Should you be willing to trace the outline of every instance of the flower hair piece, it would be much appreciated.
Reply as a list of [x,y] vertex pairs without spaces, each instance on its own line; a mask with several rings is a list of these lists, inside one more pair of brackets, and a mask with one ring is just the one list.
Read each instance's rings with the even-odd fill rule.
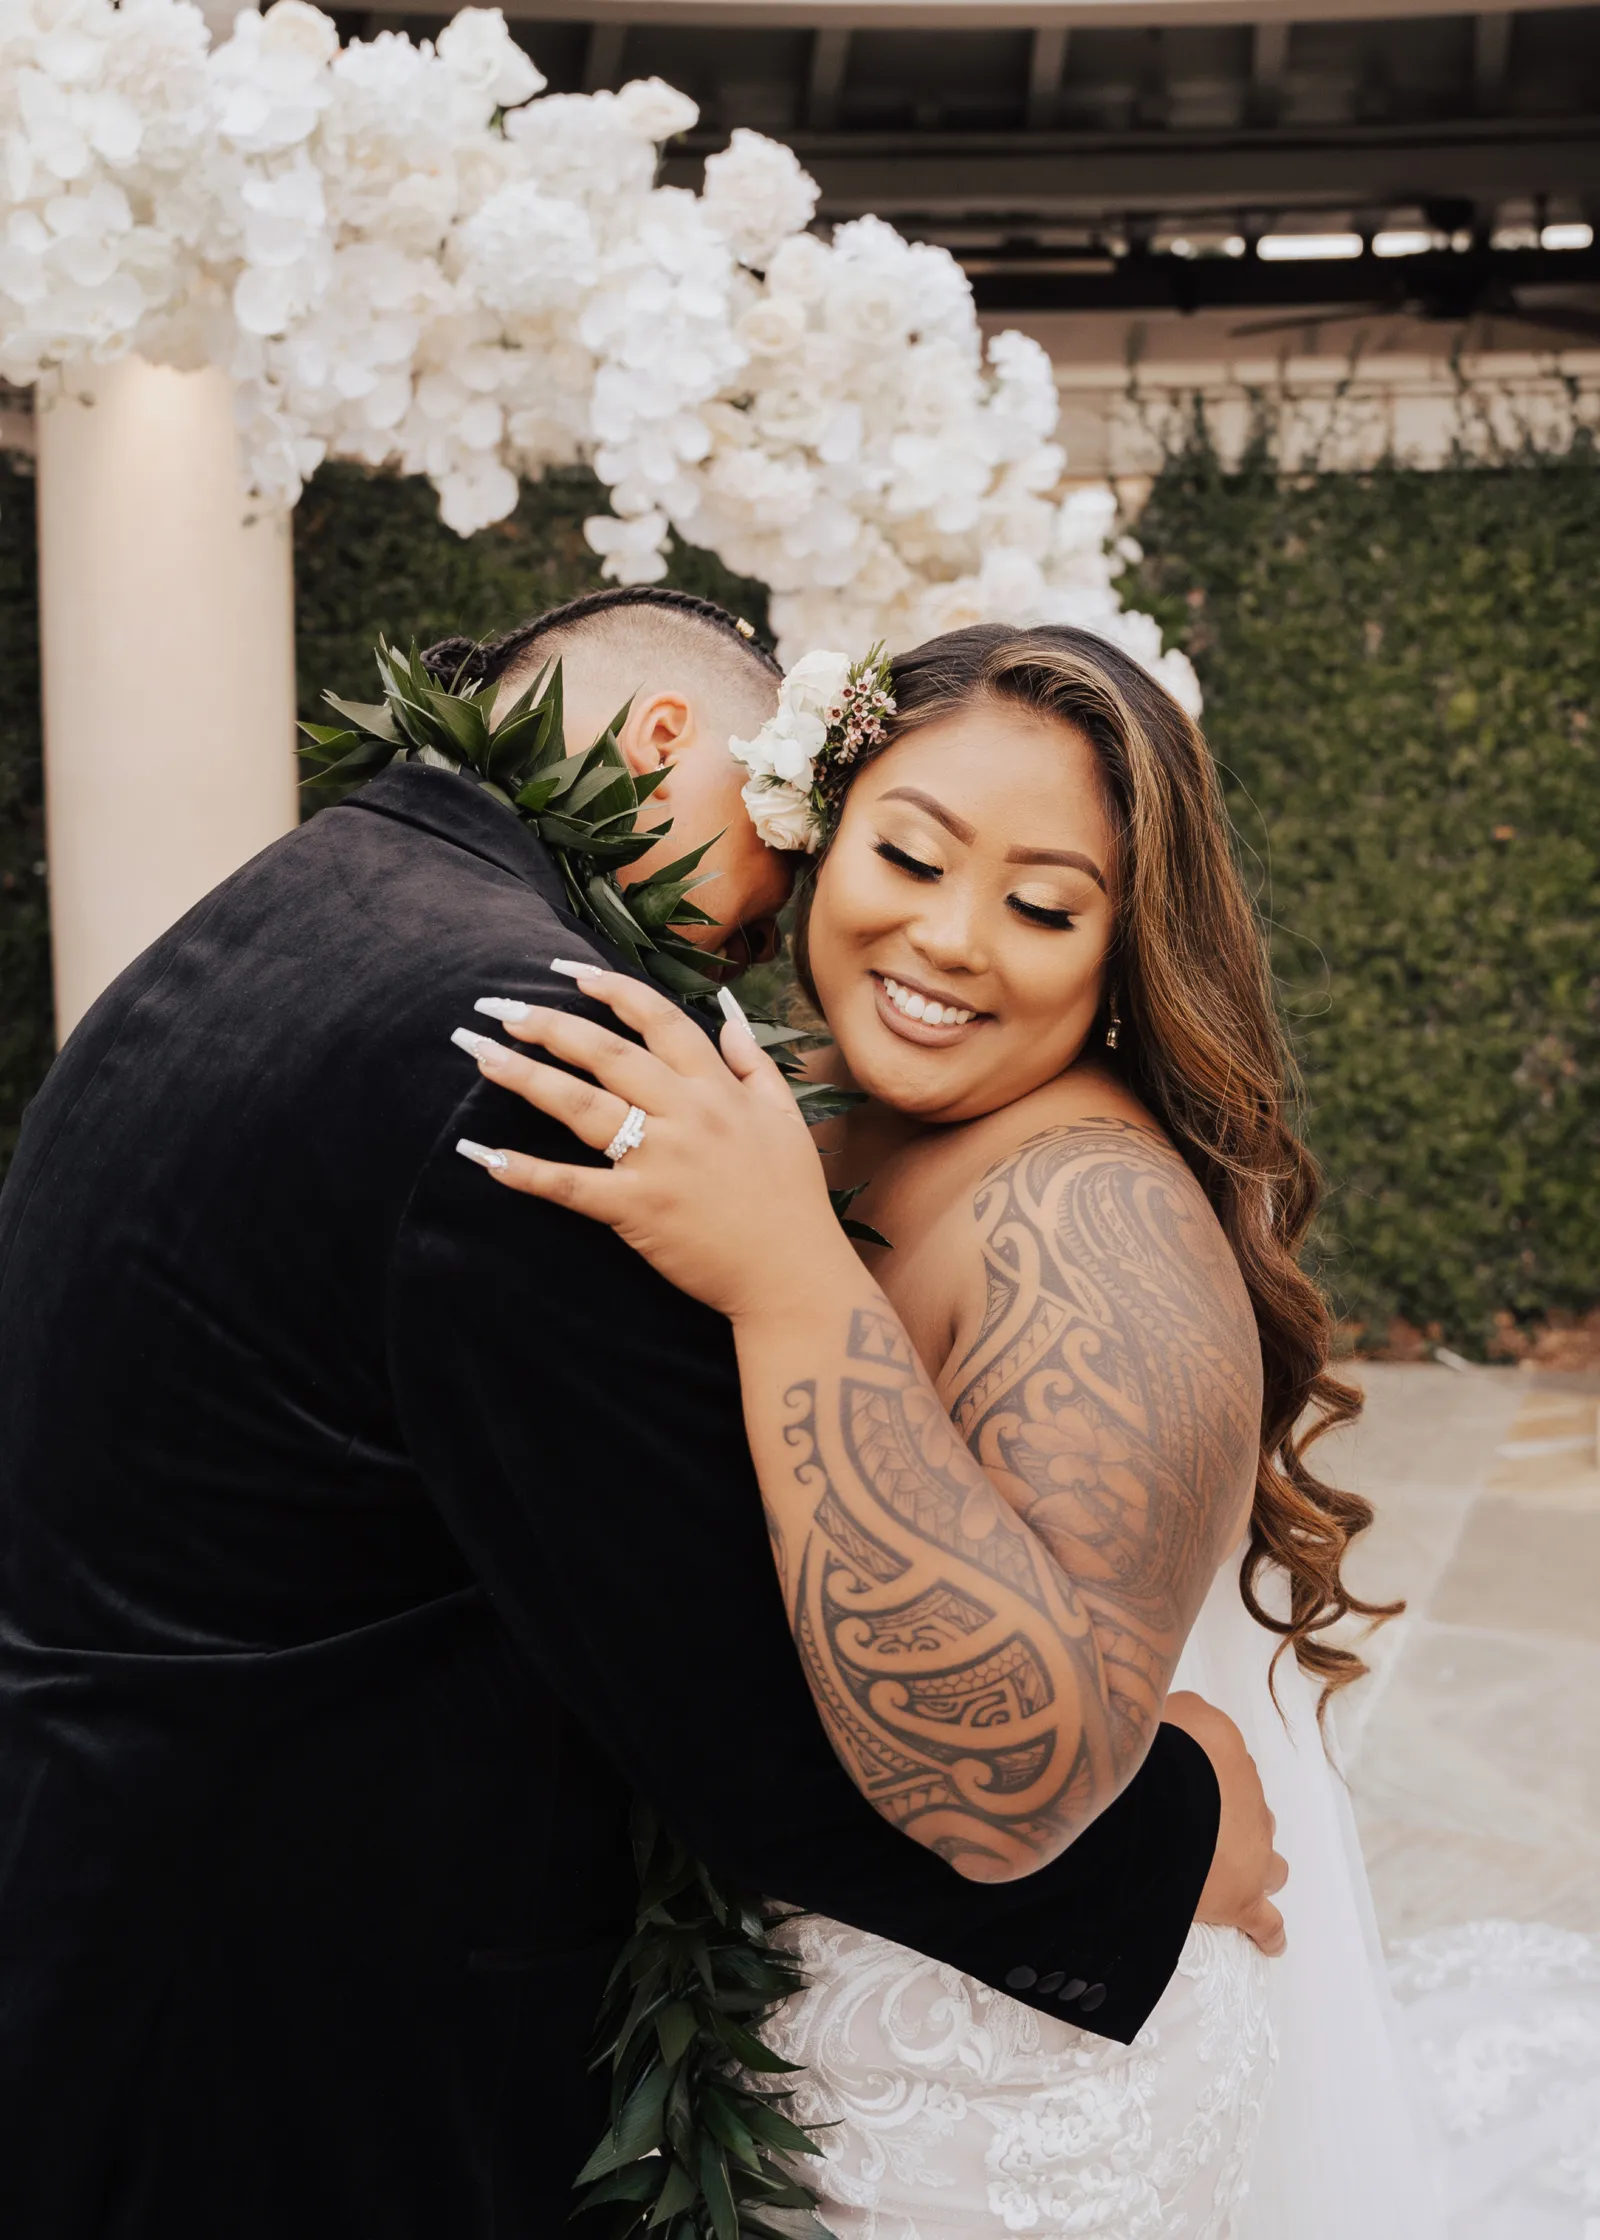
[[785,676],[776,712],[752,739],[731,738],[729,751],[752,772],[741,794],[760,838],[773,849],[813,854],[821,847],[838,812],[846,772],[865,749],[881,744],[896,707],[889,662],[881,643],[854,664],[844,653],[819,649],[802,657]]

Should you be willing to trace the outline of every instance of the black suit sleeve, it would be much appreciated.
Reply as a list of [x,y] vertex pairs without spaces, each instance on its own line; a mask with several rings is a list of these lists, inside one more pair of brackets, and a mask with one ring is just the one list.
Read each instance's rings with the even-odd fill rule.
[[790,1640],[745,1439],[732,1337],[723,1318],[676,1291],[605,1228],[501,1188],[453,1151],[457,1134],[572,1159],[574,1140],[508,1094],[480,1082],[467,1093],[420,1175],[396,1244],[388,1299],[391,1373],[405,1434],[425,1480],[511,1636],[607,1760],[704,1859],[746,1885],[900,1942],[1108,2037],[1130,2042],[1170,1979],[1212,1857],[1220,1802],[1211,1766],[1189,1737],[1165,1725],[1127,1791],[1054,1864],[1017,1883],[977,1886],[889,1828],[852,1786],[825,1740]]

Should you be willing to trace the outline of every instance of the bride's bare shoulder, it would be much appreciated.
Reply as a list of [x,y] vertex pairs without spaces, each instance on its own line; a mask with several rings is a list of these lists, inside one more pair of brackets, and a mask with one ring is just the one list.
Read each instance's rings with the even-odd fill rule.
[[940,1205],[919,1258],[919,1281],[942,1293],[941,1325],[951,1335],[946,1367],[982,1359],[992,1373],[1025,1327],[1037,1334],[1041,1295],[1053,1302],[1047,1321],[1066,1319],[1137,1355],[1148,1347],[1197,1349],[1212,1363],[1231,1414],[1248,1423],[1260,1373],[1254,1315],[1233,1254],[1199,1182],[1150,1114],[1105,1072],[1085,1068],[974,1124],[940,1147]]

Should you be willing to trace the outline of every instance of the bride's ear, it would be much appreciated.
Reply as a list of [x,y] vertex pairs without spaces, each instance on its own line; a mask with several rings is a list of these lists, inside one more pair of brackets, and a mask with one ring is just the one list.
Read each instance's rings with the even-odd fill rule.
[[688,699],[679,692],[661,691],[638,695],[618,736],[619,748],[635,776],[645,776],[674,761],[693,735],[692,711]]

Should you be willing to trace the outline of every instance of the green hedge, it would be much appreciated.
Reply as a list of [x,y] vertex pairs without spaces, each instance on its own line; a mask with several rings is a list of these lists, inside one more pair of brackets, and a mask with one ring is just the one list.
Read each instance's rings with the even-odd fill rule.
[[1206,695],[1205,722],[1273,932],[1274,962],[1306,1072],[1309,1135],[1331,1182],[1321,1233],[1324,1277],[1344,1315],[1378,1339],[1396,1314],[1480,1352],[1499,1310],[1527,1320],[1600,1300],[1600,462],[1584,438],[1565,455],[1492,468],[1280,477],[1261,458],[1227,475],[1201,439],[1166,468],[1137,527],[1147,558],[1124,587],[1132,603],[1151,607],[1194,658]]
[[[1191,650],[1207,691],[1207,723],[1274,930],[1275,961],[1307,1073],[1309,1130],[1332,1184],[1320,1241],[1326,1277],[1345,1317],[1378,1336],[1397,1313],[1478,1352],[1499,1310],[1530,1320],[1600,1298],[1600,771],[1600,468],[1589,448],[1508,468],[1283,478],[1258,461],[1228,475],[1201,443],[1168,464],[1138,525],[1148,557],[1123,586]],[[312,713],[324,686],[366,697],[375,630],[402,638],[496,630],[597,581],[580,522],[601,500],[587,475],[560,475],[526,495],[514,518],[463,544],[441,527],[425,486],[334,467],[317,476],[296,517],[297,612],[302,708]],[[0,627],[6,632],[0,760],[0,1155],[48,1058],[48,978],[41,861],[31,484],[7,467],[0,488]],[[729,579],[706,554],[678,551],[671,576],[764,619],[761,587]]]
[[[301,716],[325,715],[319,697],[324,688],[366,699],[374,690],[373,645],[377,633],[425,644],[448,635],[490,636],[600,584],[599,562],[582,539],[584,516],[609,510],[602,487],[586,472],[562,472],[527,490],[512,517],[465,541],[439,523],[436,497],[425,481],[367,474],[354,466],[330,466],[320,471],[302,499],[295,521],[296,627]],[[671,550],[667,582],[721,600],[765,628],[766,588],[732,576],[709,554],[680,546]]]

